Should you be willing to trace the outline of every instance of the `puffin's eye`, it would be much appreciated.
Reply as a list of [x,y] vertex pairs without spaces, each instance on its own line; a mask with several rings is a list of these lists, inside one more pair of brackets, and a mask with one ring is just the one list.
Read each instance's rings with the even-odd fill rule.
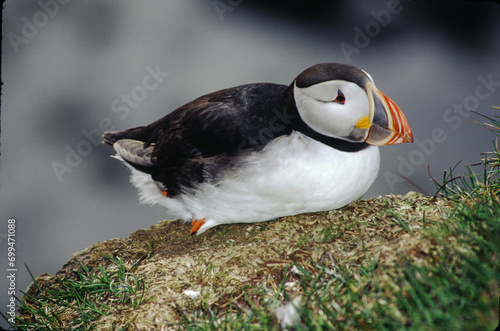
[[344,95],[341,90],[338,90],[338,94],[336,98],[332,101],[340,104],[344,104],[346,100],[345,96]]

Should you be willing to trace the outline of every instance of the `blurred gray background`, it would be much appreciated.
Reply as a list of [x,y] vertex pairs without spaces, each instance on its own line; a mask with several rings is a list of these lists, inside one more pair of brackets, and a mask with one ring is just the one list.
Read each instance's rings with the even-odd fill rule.
[[398,1],[311,1],[307,2],[228,0],[184,1],[65,1],[61,0],[23,1],[15,0],[4,3],[2,37],[2,76],[0,256],[1,312],[6,310],[6,223],[9,218],[16,218],[17,290],[24,290],[30,280],[24,264],[29,266],[34,275],[56,272],[72,254],[100,241],[127,236],[135,230],[148,227],[168,217],[163,209],[139,204],[135,190],[128,182],[129,171],[111,156],[112,150],[98,144],[100,132],[108,128],[121,129],[148,124],[196,97],[220,89],[250,82],[271,82],[289,84],[304,69],[319,62],[346,62],[362,68],[371,74],[377,86],[401,107],[413,130],[418,143],[381,147],[382,161],[379,177],[365,197],[416,190],[428,194],[436,192],[427,172],[428,163],[434,176],[439,177],[445,169],[460,161],[468,165],[481,159],[480,153],[492,149],[493,135],[473,122],[484,120],[469,111],[474,110],[486,115],[499,114],[491,105],[500,106],[500,6],[491,2],[447,2],[441,3]]

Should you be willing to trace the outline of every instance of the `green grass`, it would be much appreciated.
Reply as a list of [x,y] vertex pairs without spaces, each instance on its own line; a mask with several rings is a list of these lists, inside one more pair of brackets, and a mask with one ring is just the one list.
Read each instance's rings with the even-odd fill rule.
[[[465,167],[466,175],[455,175],[457,168],[461,161],[447,171],[443,172],[442,183],[431,177],[436,185],[437,191],[436,195],[440,195],[455,201],[460,201],[464,199],[473,199],[477,197],[483,197],[488,201],[498,203],[498,193],[500,190],[500,154],[498,148],[496,139],[493,144],[493,151],[482,153],[483,159],[478,163]],[[477,114],[492,122],[479,124],[494,134],[500,137],[500,121],[496,119],[479,114]],[[480,171],[475,170],[479,167]],[[499,109],[500,107],[493,107]]]
[[[95,329],[95,323],[101,316],[111,314],[119,306],[135,308],[143,301],[146,288],[143,280],[137,279],[132,273],[141,260],[129,269],[125,265],[122,259],[115,259],[109,256],[104,256],[113,263],[108,269],[101,267],[92,270],[85,266],[80,270],[76,271],[75,275],[62,277],[59,283],[46,286],[38,283],[28,269],[36,287],[36,295],[25,293],[23,299],[19,301],[19,313],[15,318],[15,325],[9,324],[17,330],[90,330]],[[1,315],[7,320],[6,315]]]
[[[297,310],[297,322],[289,329],[300,330],[322,330],[326,329],[347,330],[371,329],[382,330],[493,330],[498,321],[494,311],[498,308],[498,285],[500,281],[499,259],[500,245],[500,208],[498,204],[492,205],[482,199],[471,205],[461,205],[450,219],[453,224],[437,224],[427,235],[441,250],[439,256],[434,256],[427,265],[419,265],[401,255],[401,265],[390,269],[377,266],[377,256],[365,256],[363,261],[358,265],[315,264],[312,272],[298,266],[299,276],[286,271],[279,290],[271,295],[267,289],[249,288],[245,290],[246,295],[243,303],[235,302],[230,310],[220,313],[209,311],[202,315],[184,316],[183,328],[197,330],[275,330],[280,328],[280,321],[275,315],[276,307],[290,302],[293,298],[284,285],[293,279],[298,281],[301,302]],[[456,238],[455,244],[467,248],[462,251],[449,243],[449,238]],[[383,278],[388,274],[389,280]]]

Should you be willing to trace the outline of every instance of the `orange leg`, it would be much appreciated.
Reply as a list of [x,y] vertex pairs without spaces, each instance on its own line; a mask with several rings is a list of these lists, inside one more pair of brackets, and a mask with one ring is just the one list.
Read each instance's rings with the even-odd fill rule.
[[199,229],[205,224],[205,219],[200,219],[196,220],[192,220],[191,225],[192,223],[192,229],[191,227],[190,234],[192,235],[196,234]]
[[164,197],[168,197],[168,193],[167,190],[163,190],[159,183],[157,182],[155,182],[156,186],[157,186],[161,193]]

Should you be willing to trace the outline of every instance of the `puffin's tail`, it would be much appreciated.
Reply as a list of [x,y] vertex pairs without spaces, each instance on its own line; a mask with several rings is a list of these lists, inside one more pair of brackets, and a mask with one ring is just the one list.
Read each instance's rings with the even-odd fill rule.
[[155,145],[154,143],[145,143],[147,139],[145,127],[137,127],[122,131],[114,131],[104,132],[102,136],[104,145],[114,148],[115,150],[121,158],[123,160],[138,170],[150,174],[156,169],[156,162],[152,157],[152,155]]
[[146,140],[145,137],[142,137],[144,132],[144,127],[138,127],[122,131],[112,131],[104,132],[102,136],[103,140],[102,143],[107,146],[113,147],[114,143],[118,141],[118,140],[129,139],[144,141]]
[[103,132],[103,144],[110,147],[114,148],[117,153],[121,158],[121,159],[140,171],[151,174],[156,166],[155,162],[152,158],[152,153],[154,149],[154,144],[147,146],[145,146],[144,142],[137,140],[129,139],[125,131],[116,131],[112,132]]
[[111,147],[113,147],[113,145],[116,141],[120,139],[116,136],[121,132],[117,131],[111,131],[107,132],[104,132],[102,136],[103,142],[102,140],[102,144]]

